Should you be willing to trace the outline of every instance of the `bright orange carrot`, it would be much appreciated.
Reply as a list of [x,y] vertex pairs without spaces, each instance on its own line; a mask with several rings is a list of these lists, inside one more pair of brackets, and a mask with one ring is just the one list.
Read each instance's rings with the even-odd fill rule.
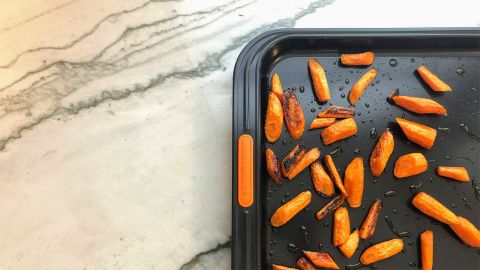
[[283,111],[287,128],[290,134],[293,139],[297,139],[301,137],[304,131],[305,121],[303,112],[300,104],[296,96],[292,90],[287,90],[283,96]]
[[336,210],[334,214],[333,233],[333,242],[334,246],[337,246],[343,244],[349,238],[350,234],[350,221],[347,209],[345,207],[341,207]]
[[372,204],[366,217],[360,229],[360,238],[366,240],[372,237],[376,228],[377,223],[379,215],[383,207],[381,200],[377,199],[376,200],[373,204]]
[[331,155],[327,154],[324,158],[324,161],[328,171],[334,183],[340,191],[346,198],[348,195],[342,182],[342,180],[334,163],[333,159]]
[[356,103],[370,83],[374,80],[377,74],[377,70],[373,69],[371,69],[367,72],[357,81],[349,92],[348,101],[353,105]]
[[363,252],[360,258],[360,262],[365,265],[368,265],[376,262],[393,256],[399,253],[403,248],[403,241],[400,239],[393,239],[380,243],[370,247]]
[[329,100],[330,99],[330,95],[328,83],[325,72],[321,64],[315,59],[311,58],[310,60],[309,58],[308,64],[313,85],[315,92],[315,94],[319,102],[325,102]]
[[271,225],[274,227],[279,227],[285,224],[304,208],[311,202],[312,193],[309,191],[304,191],[285,204],[278,208],[274,213],[271,218]]
[[272,270],[297,270],[296,268],[292,268],[279,265],[273,264],[272,265]]
[[321,135],[323,143],[327,145],[331,144],[339,140],[347,138],[357,133],[357,127],[354,118],[348,118],[343,120],[336,122],[323,130],[322,129]]
[[287,177],[290,181],[291,180],[306,168],[316,160],[320,157],[320,152],[318,148],[312,148],[311,150],[304,154],[300,160],[296,163],[294,165]]
[[270,176],[275,183],[277,184],[281,184],[282,183],[280,177],[280,164],[278,159],[276,155],[272,149],[267,149],[266,152],[266,159],[267,171]]
[[422,79],[429,85],[432,90],[437,91],[443,92],[448,91],[452,91],[452,90],[449,85],[448,85],[444,82],[438,77],[425,67],[425,66],[422,65],[417,68],[417,70]]
[[388,128],[380,137],[375,147],[372,152],[370,160],[370,168],[373,176],[378,176],[382,173],[385,168],[387,164],[388,160],[392,153],[394,148],[394,139],[392,134]]
[[363,159],[360,157],[358,157],[353,159],[347,167],[345,171],[344,183],[344,187],[348,196],[347,201],[351,208],[355,208],[360,207],[363,195],[364,183],[364,172]]
[[327,127],[331,125],[335,122],[336,119],[334,118],[317,118],[313,120],[309,128],[310,130],[315,129],[323,128]]
[[342,244],[338,246],[340,250],[346,257],[351,258],[358,247],[359,241],[359,233],[358,229],[351,233],[350,235],[346,241]]
[[316,266],[321,268],[334,269],[340,269],[333,259],[328,253],[322,252],[303,251],[303,252],[308,259]]
[[268,102],[266,112],[265,126],[264,128],[266,137],[268,142],[272,143],[278,140],[281,134],[283,125],[283,113],[282,106],[279,100],[275,94],[269,91]]
[[412,200],[412,204],[418,209],[425,214],[443,223],[448,224],[454,224],[459,221],[458,217],[441,203],[431,196],[423,192],[419,192]]
[[451,224],[449,225],[450,227],[455,233],[466,245],[477,248],[480,248],[480,231],[468,220],[462,217],[458,217],[458,223]]
[[421,248],[421,254],[422,270],[432,270],[433,266],[433,232],[429,230],[425,230],[420,236]]
[[390,99],[397,105],[407,110],[414,112],[418,114],[446,114],[447,110],[440,104],[430,99],[424,98],[405,96],[391,96]]
[[300,140],[298,144],[294,147],[286,157],[282,160],[281,165],[282,173],[284,177],[287,177],[296,163],[301,159],[305,152],[305,148],[302,140]]
[[429,149],[433,146],[437,134],[437,130],[424,125],[400,118],[397,117],[396,120],[399,125],[406,136],[409,140],[425,148]]
[[280,79],[279,75],[276,73],[274,73],[274,74],[271,81],[271,91],[277,96],[281,103],[283,100],[283,90]]
[[320,118],[350,118],[354,117],[355,113],[354,109],[337,106],[330,106],[324,110],[316,115]]
[[374,53],[372,52],[363,52],[365,53],[349,54],[341,54],[341,63],[344,65],[354,66],[359,65],[369,65],[373,64],[374,60]]
[[304,257],[302,257],[297,260],[296,265],[300,270],[316,270],[315,266],[311,263]]
[[323,208],[316,213],[316,218],[319,220],[323,218],[328,214],[334,211],[344,203],[345,197],[342,195],[338,195],[324,206]]
[[331,179],[324,169],[320,162],[318,161],[313,162],[310,167],[311,172],[311,176],[314,187],[316,191],[324,195],[328,196],[332,196],[335,192],[333,183]]
[[395,163],[394,170],[394,176],[398,178],[402,178],[411,176],[416,175],[422,173],[426,171],[428,167],[427,161],[424,155],[420,153],[411,153],[402,156],[397,159]]
[[450,178],[455,180],[467,182],[471,180],[470,179],[467,169],[463,167],[455,167],[443,166],[439,166],[437,169],[437,174],[444,177]]

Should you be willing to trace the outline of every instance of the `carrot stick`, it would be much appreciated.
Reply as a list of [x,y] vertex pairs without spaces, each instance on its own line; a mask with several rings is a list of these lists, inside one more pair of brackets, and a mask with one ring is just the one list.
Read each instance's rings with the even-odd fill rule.
[[333,195],[335,191],[334,189],[334,185],[331,179],[324,169],[320,162],[318,161],[313,162],[310,167],[311,171],[311,176],[314,187],[316,191],[326,196],[331,196]]
[[353,105],[356,103],[370,83],[374,80],[377,74],[377,70],[373,69],[371,69],[363,75],[355,84],[350,91],[348,98],[348,101]]
[[346,257],[351,258],[358,247],[359,241],[359,233],[358,229],[351,233],[350,235],[346,241],[342,244],[338,246],[340,250]]
[[271,81],[271,91],[277,96],[281,103],[283,100],[283,90],[280,79],[279,75],[276,73],[274,73],[274,74]]
[[466,245],[477,248],[480,248],[480,231],[468,220],[462,217],[458,217],[458,223],[454,223],[449,225],[450,227],[455,233]]
[[428,169],[428,164],[426,159],[424,155],[420,153],[412,153],[401,156],[397,159],[395,163],[394,170],[394,176],[398,178],[403,178],[419,174],[424,172]]
[[287,177],[290,181],[291,180],[306,168],[316,160],[320,157],[320,152],[318,148],[312,148],[309,152],[305,153],[299,161],[293,165],[293,167]]
[[337,106],[330,106],[324,110],[316,115],[320,118],[350,118],[354,117],[355,113],[354,109]]
[[350,221],[347,209],[345,207],[341,207],[336,210],[334,214],[333,233],[333,245],[336,246],[340,245],[346,242],[350,235]]
[[441,92],[452,91],[452,90],[449,85],[448,85],[438,77],[425,67],[425,66],[422,65],[417,68],[417,70],[422,79],[429,85],[432,90]]
[[346,198],[348,195],[342,182],[342,180],[334,163],[333,159],[331,155],[327,154],[324,158],[324,161],[328,171],[334,183],[340,191]]
[[267,149],[266,152],[266,159],[267,171],[270,176],[275,183],[277,184],[281,184],[282,183],[280,177],[280,164],[278,159],[276,155],[272,149]]
[[311,263],[304,257],[302,257],[297,260],[296,265],[300,270],[316,270],[315,266]]
[[313,120],[309,128],[310,130],[315,129],[323,128],[327,127],[331,125],[335,122],[335,118],[317,118]]
[[293,139],[297,139],[301,137],[304,131],[305,121],[303,112],[300,104],[296,96],[292,90],[287,90],[283,95],[283,111],[287,128],[290,134]]
[[345,197],[342,195],[338,195],[324,206],[323,208],[316,213],[316,218],[319,220],[323,218],[328,214],[334,211],[344,203]]
[[425,230],[420,236],[421,246],[421,254],[422,270],[432,270],[433,266],[433,232],[429,230]]
[[403,241],[400,239],[393,239],[375,245],[370,247],[363,252],[360,258],[360,262],[365,265],[368,265],[376,262],[393,256],[399,253],[403,248]]
[[321,64],[315,59],[311,58],[310,60],[309,58],[308,64],[313,85],[315,92],[315,94],[319,102],[325,102],[329,100],[330,99],[330,95],[328,83],[325,72]]
[[443,223],[448,224],[454,224],[459,221],[458,217],[441,203],[431,196],[423,192],[420,192],[413,198],[412,203],[415,207],[425,214]]
[[341,54],[341,63],[344,65],[354,66],[359,65],[369,65],[373,64],[374,60],[374,53],[372,52],[363,52],[365,53],[349,54]]
[[397,105],[407,110],[414,112],[418,114],[446,114],[447,110],[440,104],[430,99],[424,98],[405,96],[391,96],[390,99]]
[[281,134],[283,125],[283,114],[282,105],[277,97],[273,92],[269,92],[267,108],[266,111],[265,126],[264,128],[266,137],[268,142],[272,143],[278,140]]
[[331,144],[339,140],[347,138],[357,133],[357,127],[355,122],[353,118],[349,118],[336,122],[323,130],[322,129],[321,135],[323,143],[327,145]]
[[424,125],[400,118],[397,117],[396,120],[399,125],[406,136],[409,140],[425,148],[430,149],[433,145],[437,134],[437,130]]
[[379,215],[383,207],[382,201],[378,199],[377,198],[373,204],[372,204],[366,217],[360,229],[360,238],[366,240],[372,237],[376,228],[377,223]]
[[385,168],[387,164],[388,160],[392,153],[394,148],[394,139],[392,134],[388,128],[380,137],[375,147],[372,152],[370,160],[370,168],[373,176],[378,176],[382,173]]
[[282,161],[281,164],[282,172],[283,176],[287,177],[296,163],[301,159],[305,152],[305,148],[302,140],[299,141],[299,142],[289,153]]
[[303,251],[303,252],[308,259],[316,266],[321,268],[334,269],[340,269],[333,259],[328,253],[322,252]]
[[467,182],[471,180],[470,179],[467,169],[463,167],[455,167],[443,166],[439,166],[437,169],[437,174],[444,177],[450,178],[455,180]]
[[270,222],[273,227],[279,227],[285,224],[304,208],[311,202],[312,193],[309,191],[304,191],[285,204],[278,208],[274,213],[271,218]]
[[273,264],[272,265],[272,270],[297,270],[296,268],[292,268],[279,265]]
[[364,183],[364,172],[363,159],[360,157],[358,157],[353,159],[347,167],[345,171],[344,183],[344,187],[348,196],[347,197],[347,201],[351,208],[355,208],[360,207],[363,195]]

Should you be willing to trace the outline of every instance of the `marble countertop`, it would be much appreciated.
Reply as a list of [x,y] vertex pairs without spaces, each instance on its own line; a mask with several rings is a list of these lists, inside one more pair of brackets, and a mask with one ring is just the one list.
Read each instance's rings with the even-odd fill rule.
[[123,1],[101,0],[20,0],[0,2],[0,270],[47,269],[230,269],[231,130],[232,74],[236,59],[243,46],[255,36],[270,29],[285,27],[376,27],[479,26],[478,0],[443,1],[322,0],[272,1],[244,0],[177,1],[173,0],[137,0]]

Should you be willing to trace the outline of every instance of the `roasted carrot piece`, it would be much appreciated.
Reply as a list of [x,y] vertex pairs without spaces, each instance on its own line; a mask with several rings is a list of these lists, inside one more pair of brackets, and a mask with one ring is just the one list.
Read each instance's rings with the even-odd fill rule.
[[373,176],[378,176],[382,173],[385,168],[387,164],[388,160],[392,153],[394,148],[394,139],[392,134],[388,128],[380,137],[375,147],[372,152],[370,159],[370,168]]
[[338,246],[340,250],[346,257],[351,258],[358,247],[359,241],[359,233],[358,229],[351,233],[350,235],[346,241],[342,244]]
[[403,243],[402,239],[390,239],[392,240],[385,241],[370,247],[363,252],[360,258],[360,262],[365,265],[369,265],[378,261],[386,259],[395,255],[399,253],[403,248]]
[[331,155],[327,154],[324,158],[324,161],[328,171],[334,183],[340,191],[346,198],[348,195],[342,182],[342,180],[334,163],[333,159]]
[[455,167],[443,166],[439,166],[437,169],[437,174],[444,177],[450,178],[455,180],[467,182],[471,180],[470,179],[467,169],[463,167]]
[[282,105],[277,97],[273,92],[269,92],[267,108],[266,111],[265,126],[264,128],[266,137],[268,142],[272,143],[278,140],[281,134],[283,125],[283,114]]
[[426,171],[428,167],[427,161],[424,155],[420,153],[411,153],[402,156],[397,159],[395,163],[394,170],[394,176],[398,178],[402,178],[411,176],[416,175],[422,173]]
[[274,73],[274,74],[271,81],[271,91],[277,96],[281,103],[283,100],[283,90],[280,79],[279,75],[276,73]]
[[310,203],[312,195],[310,191],[304,191],[285,204],[278,208],[274,213],[271,218],[271,225],[274,227],[279,227],[285,224]]
[[420,236],[421,248],[421,254],[422,270],[432,270],[433,266],[433,232],[429,230],[425,230]]
[[316,270],[315,266],[311,263],[304,257],[302,257],[297,260],[296,265],[300,270]]
[[360,238],[366,240],[372,237],[376,228],[377,223],[379,215],[383,207],[382,201],[378,199],[377,198],[373,204],[372,204],[366,217],[360,229]]
[[286,178],[290,172],[295,164],[299,161],[304,154],[305,152],[305,148],[302,140],[299,141],[299,142],[281,162],[282,173]]
[[374,53],[372,52],[363,52],[365,53],[347,54],[341,54],[340,60],[343,65],[355,66],[358,65],[369,65],[373,64],[374,60]]
[[370,83],[374,80],[377,74],[377,70],[373,69],[371,69],[367,72],[357,81],[349,92],[348,101],[353,105],[356,103]]
[[324,206],[323,208],[316,213],[316,218],[320,220],[321,219],[325,217],[328,214],[334,211],[344,203],[345,197],[342,195],[338,195]]
[[316,266],[321,268],[334,269],[340,269],[333,259],[328,253],[322,252],[303,251],[303,252],[308,259]]
[[468,220],[462,217],[458,217],[458,223],[454,223],[449,225],[450,227],[461,240],[467,245],[473,247],[480,248],[480,231]]
[[290,134],[293,139],[297,139],[301,137],[304,131],[305,121],[303,112],[300,104],[296,96],[292,90],[287,90],[283,96],[283,111],[287,128]]
[[335,122],[336,119],[334,118],[317,118],[313,120],[309,128],[310,130],[315,129],[323,128],[327,127],[331,125]]
[[296,268],[292,268],[279,265],[273,264],[272,265],[272,270],[296,270]]
[[267,149],[266,152],[266,159],[267,171],[270,176],[275,183],[277,184],[281,184],[282,183],[280,177],[280,164],[278,159],[276,155],[272,149]]
[[441,203],[431,196],[423,192],[419,192],[412,200],[412,204],[419,210],[425,214],[443,223],[448,224],[454,224],[459,221],[458,217]]
[[321,133],[322,140],[325,145],[331,144],[339,140],[347,138],[357,133],[357,127],[354,118],[348,118],[343,120],[336,122],[324,129]]
[[437,130],[427,126],[397,117],[396,120],[399,125],[406,136],[409,140],[425,148],[429,149],[433,146],[437,134]]
[[341,207],[336,210],[334,214],[333,227],[333,242],[334,246],[337,246],[343,244],[349,238],[350,234],[350,221],[347,209],[345,207]]
[[364,185],[364,170],[363,159],[360,157],[358,157],[353,159],[347,167],[345,171],[344,183],[344,187],[348,196],[347,197],[347,201],[351,208],[358,208],[361,204],[363,195]]
[[417,68],[418,73],[421,77],[429,86],[432,90],[441,92],[452,91],[452,90],[448,84],[447,84],[429,70],[424,66],[422,65]]
[[418,114],[446,114],[447,110],[440,104],[433,100],[427,98],[423,98],[406,96],[390,96],[390,99],[397,105],[407,110],[414,112]]
[[354,109],[337,106],[330,106],[324,110],[316,115],[320,118],[350,118],[354,117],[355,113]]
[[320,157],[320,150],[317,148],[312,148],[311,150],[304,154],[298,162],[294,164],[294,165],[287,177],[290,181],[291,180],[306,168],[316,160]]
[[325,72],[321,64],[315,59],[311,58],[308,62],[309,69],[315,93],[316,96],[319,102],[325,102],[329,100],[330,98],[330,93],[328,83]]
[[323,167],[319,161],[315,161],[315,162],[311,164],[310,168],[311,172],[311,176],[314,187],[316,191],[327,196],[332,196],[335,192],[333,183],[331,179],[324,169]]

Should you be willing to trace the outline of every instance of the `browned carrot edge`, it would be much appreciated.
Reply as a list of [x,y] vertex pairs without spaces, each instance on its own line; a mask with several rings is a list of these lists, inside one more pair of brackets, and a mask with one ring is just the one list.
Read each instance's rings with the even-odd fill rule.
[[340,194],[334,198],[323,207],[316,213],[316,218],[320,220],[330,213],[331,213],[334,211],[344,203],[345,198],[344,196]]
[[305,147],[303,143],[303,140],[300,140],[299,142],[289,153],[282,161],[281,164],[282,173],[286,178],[294,166],[301,158],[304,155],[305,151]]
[[377,198],[373,204],[372,204],[366,217],[360,229],[360,238],[364,239],[364,240],[368,239],[372,237],[376,228],[377,223],[379,215],[383,207],[382,201],[378,199]]
[[293,165],[293,167],[287,177],[290,181],[291,180],[310,165],[311,164],[320,157],[320,153],[321,154],[319,149],[315,147],[303,155],[299,161]]
[[325,164],[330,175],[334,182],[334,183],[340,191],[346,198],[348,195],[342,182],[342,180],[337,170],[332,157],[331,155],[327,154],[324,158]]
[[276,184],[281,184],[282,182],[280,176],[280,163],[275,153],[272,149],[268,148],[266,151],[266,163],[267,171],[269,175]]
[[329,106],[329,107],[322,111],[323,112],[318,113],[317,117],[322,118],[350,118],[354,117],[355,113],[354,109],[352,108],[348,108],[337,106]]
[[323,268],[334,269],[339,269],[338,265],[337,265],[333,259],[328,253],[324,252],[317,252],[307,251],[303,251],[304,254],[315,266]]
[[333,124],[336,120],[335,118],[317,118],[313,120],[309,128],[310,130],[315,129],[324,128],[329,126]]

